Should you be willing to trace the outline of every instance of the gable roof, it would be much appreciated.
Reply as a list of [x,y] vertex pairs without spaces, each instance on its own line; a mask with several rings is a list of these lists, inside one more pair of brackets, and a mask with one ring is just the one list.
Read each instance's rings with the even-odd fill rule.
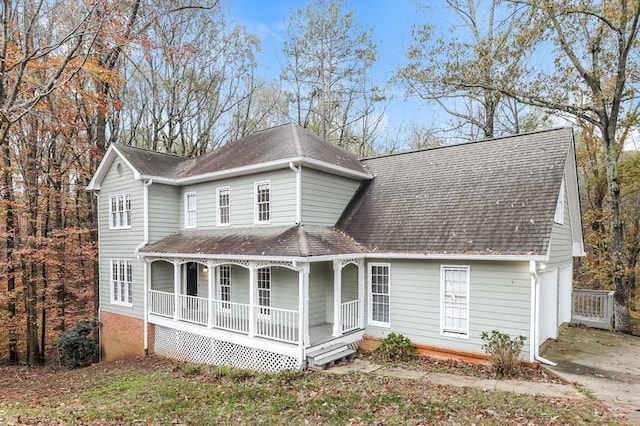
[[136,179],[151,179],[157,182],[174,185],[189,184],[287,167],[291,164],[302,165],[340,175],[363,180],[372,178],[355,155],[322,139],[296,124],[292,123],[257,132],[227,144],[215,150],[196,158],[181,157],[123,145],[111,144],[87,188],[89,190],[99,189],[100,185],[116,156],[120,156],[132,170]]
[[548,251],[554,215],[564,171],[569,155],[573,155],[573,135],[570,127],[551,130],[362,160],[363,164],[375,177],[362,188],[345,211],[336,226],[351,236],[372,253],[459,254],[534,256],[546,256]]

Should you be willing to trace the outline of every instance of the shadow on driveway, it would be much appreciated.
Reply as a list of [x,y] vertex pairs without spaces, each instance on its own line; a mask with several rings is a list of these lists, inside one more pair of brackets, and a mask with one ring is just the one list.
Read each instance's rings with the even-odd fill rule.
[[621,409],[627,418],[630,424],[640,424],[640,337],[630,336],[612,332],[582,327],[569,327],[564,330],[556,341],[550,343],[544,351],[543,357],[557,363],[557,367],[546,367],[552,372],[570,382],[574,382],[582,386],[599,399],[613,407]]

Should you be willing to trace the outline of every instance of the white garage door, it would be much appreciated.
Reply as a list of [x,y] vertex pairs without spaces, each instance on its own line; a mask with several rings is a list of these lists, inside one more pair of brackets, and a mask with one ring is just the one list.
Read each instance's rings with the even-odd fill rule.
[[557,270],[553,270],[540,273],[539,276],[540,281],[539,288],[538,321],[538,344],[542,344],[548,339],[557,339],[558,309],[558,302],[557,297],[558,293],[557,280]]

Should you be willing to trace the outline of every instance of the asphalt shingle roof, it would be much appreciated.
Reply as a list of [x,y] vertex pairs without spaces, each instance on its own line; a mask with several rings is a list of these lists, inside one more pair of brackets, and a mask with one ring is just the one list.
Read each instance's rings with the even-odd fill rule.
[[375,177],[362,188],[345,211],[336,226],[364,246],[369,252],[439,254],[545,255],[548,249],[555,210],[565,164],[573,138],[570,127],[545,131],[362,160],[363,164]]
[[146,254],[180,253],[184,254],[260,256],[307,257],[340,254],[350,254],[363,252],[362,247],[349,237],[332,227],[312,226],[272,227],[265,226],[234,229],[230,228],[202,231],[203,230],[188,230],[173,234],[157,242],[149,244],[140,251]]

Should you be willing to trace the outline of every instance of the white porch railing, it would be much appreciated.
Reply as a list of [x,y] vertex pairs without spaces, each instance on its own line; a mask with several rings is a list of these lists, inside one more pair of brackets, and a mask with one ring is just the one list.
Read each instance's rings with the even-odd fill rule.
[[168,317],[174,317],[175,303],[174,294],[155,290],[149,290],[149,312],[158,315]]
[[[178,307],[178,314],[176,319],[201,325],[245,334],[249,333],[250,324],[249,317],[250,305],[218,300],[212,300],[210,309],[208,299],[199,297],[183,295],[177,295]],[[299,336],[298,329],[299,315],[298,311],[262,306],[255,306],[255,335],[288,343],[298,343]],[[149,313],[162,316],[173,318],[175,307],[175,294],[154,290],[149,290]],[[210,311],[212,316],[210,325],[209,318]]]
[[355,300],[347,302],[341,304],[341,317],[342,331],[343,333],[358,329],[359,325],[360,301],[358,300]]
[[212,325],[213,327],[247,334],[249,331],[249,305],[218,300],[212,300],[212,306],[213,318]]
[[258,319],[256,325],[256,335],[272,339],[290,343],[298,343],[298,311],[276,308],[260,306],[255,306],[255,314]]
[[178,318],[191,322],[203,325],[208,325],[208,299],[194,296],[182,295],[178,295]]
[[608,329],[612,326],[613,310],[613,291],[592,290],[580,289],[573,289],[572,302],[572,322],[586,325],[590,327]]

